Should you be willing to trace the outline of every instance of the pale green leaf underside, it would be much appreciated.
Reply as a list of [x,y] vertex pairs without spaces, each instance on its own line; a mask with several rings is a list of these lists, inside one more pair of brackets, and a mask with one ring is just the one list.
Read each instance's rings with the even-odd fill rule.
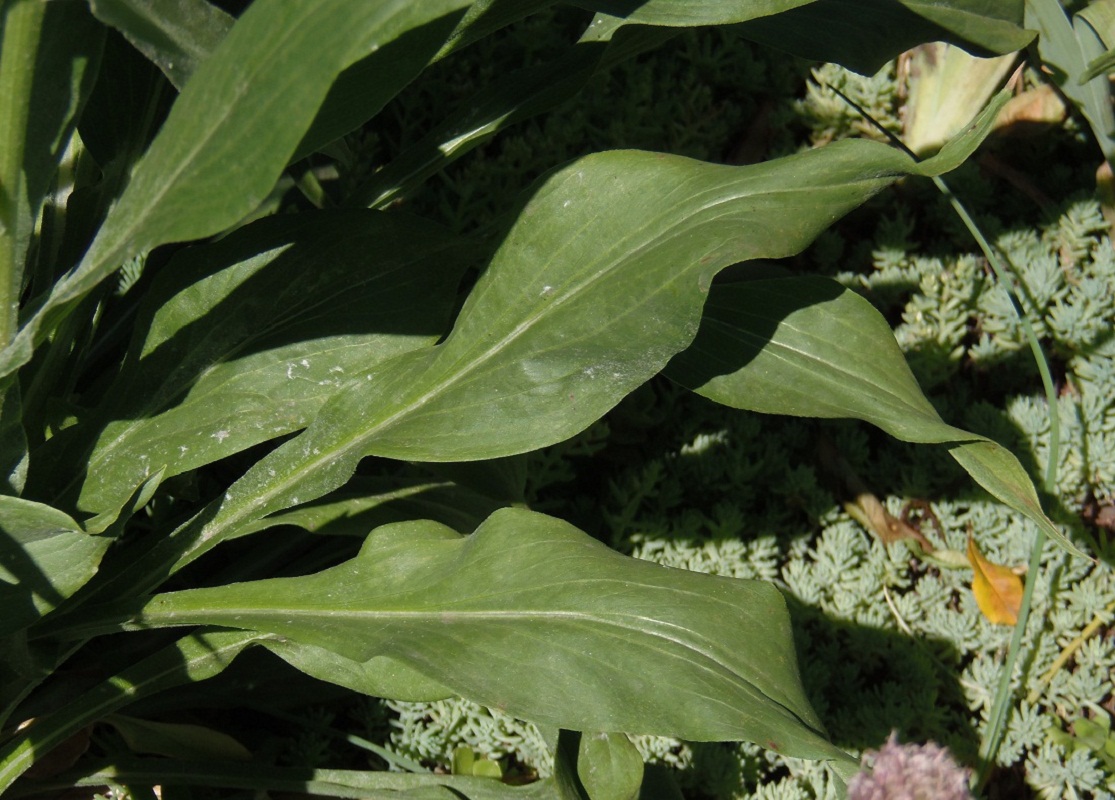
[[[94,514],[119,505],[138,481],[164,467],[168,478],[308,425],[328,398],[351,378],[400,353],[431,344],[444,334],[470,250],[445,230],[416,218],[365,211],[331,211],[263,219],[214,244],[192,248],[175,257],[145,300],[127,366],[97,415],[47,447],[42,457],[89,463],[78,506]],[[95,435],[92,452],[73,452]],[[59,448],[69,442],[67,456],[58,456]]]
[[1069,551],[1083,555],[1044,515],[1032,483],[1017,459],[1002,446],[945,423],[921,391],[884,317],[868,301],[827,278],[804,277],[742,282],[716,286],[710,294],[700,332],[691,346],[668,365],[668,376],[721,404],[761,412],[825,418],[853,418],[872,423],[900,440],[923,443],[951,443],[950,452],[975,480],[1000,500],[1026,515]]
[[315,575],[164,594],[151,600],[137,620],[142,625],[214,624],[266,631],[364,663],[379,655],[400,661],[460,695],[535,721],[578,730],[613,730],[670,735],[696,740],[749,740],[794,756],[838,759],[842,754],[827,742],[800,685],[785,602],[777,590],[765,582],[726,579],[667,568],[624,557],[560,520],[520,509],[503,509],[493,514],[472,536],[463,537],[433,522],[400,523],[373,531],[357,559]]
[[728,263],[795,254],[835,220],[902,175],[930,175],[956,168],[982,138],[997,108],[992,106],[963,136],[945,146],[936,157],[919,164],[895,149],[870,141],[848,141],[752,167],[718,166],[675,156],[635,151],[603,152],[577,160],[545,180],[519,214],[442,344],[390,359],[331,398],[305,433],[273,451],[236,483],[207,518],[189,560],[238,527],[341,486],[365,454],[424,461],[467,461],[512,455],[561,441],[586,428],[693,341],[713,276]]
[[409,702],[428,702],[453,697],[453,692],[415,669],[388,656],[375,656],[365,661],[348,659],[327,649],[286,639],[275,639],[263,642],[267,648],[299,671],[319,679],[339,685],[365,695]]

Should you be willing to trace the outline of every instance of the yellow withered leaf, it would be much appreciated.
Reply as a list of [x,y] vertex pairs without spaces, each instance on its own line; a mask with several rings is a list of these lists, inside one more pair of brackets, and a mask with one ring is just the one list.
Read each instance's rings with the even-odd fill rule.
[[973,536],[969,533],[967,548],[968,559],[973,569],[973,593],[979,607],[986,618],[994,624],[1012,625],[1016,623],[1021,604],[1023,592],[1023,583],[1020,577],[1006,567],[989,562],[980,552],[975,544]]

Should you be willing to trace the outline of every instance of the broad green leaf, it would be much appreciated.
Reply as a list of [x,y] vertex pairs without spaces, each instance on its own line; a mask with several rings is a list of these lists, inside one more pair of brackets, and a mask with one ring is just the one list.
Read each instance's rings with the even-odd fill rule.
[[159,722],[116,714],[111,714],[104,721],[116,729],[132,752],[139,754],[153,754],[167,757],[209,761],[214,760],[246,761],[251,759],[251,753],[234,738],[222,732],[194,724],[173,722]]
[[[150,148],[135,167],[130,182],[79,265],[62,279],[0,356],[0,377],[29,360],[33,348],[74,304],[127,259],[163,243],[195,239],[224,230],[251,212],[267,195],[306,132],[338,73],[370,50],[381,47],[411,29],[448,12],[443,2],[418,4],[405,0],[371,3],[361,0],[287,0],[252,4],[238,20],[216,51],[197,68]],[[450,7],[458,7],[465,0],[445,0]]]
[[238,531],[239,536],[279,526],[293,526],[324,535],[365,537],[369,531],[384,524],[412,519],[427,519],[439,522],[461,533],[471,532],[491,513],[506,504],[449,481],[433,482],[423,477],[405,476],[378,477],[354,476],[342,489],[332,492],[319,500],[265,518]]
[[95,80],[105,30],[92,18],[83,3],[5,2],[0,9],[0,134],[0,338],[0,346],[6,346],[16,331],[16,313],[24,285],[24,267],[40,209],[76,123],[77,116]]
[[577,773],[591,800],[633,800],[638,797],[643,778],[644,766],[642,757],[630,739],[623,733],[602,733],[581,733],[577,761]]
[[953,0],[947,3],[923,2],[919,0],[817,0],[785,13],[749,21],[736,28],[746,38],[808,59],[835,62],[864,74],[872,74],[903,51],[927,42],[942,41],[973,50],[979,55],[1006,54],[1028,46],[1034,34],[1022,27],[1022,0]]
[[182,90],[199,65],[207,59],[225,37],[235,21],[232,16],[206,0],[163,0],[155,6],[145,0],[90,0],[90,8],[97,18],[119,30],[127,40],[156,65],[178,90]]
[[399,13],[395,26],[383,32],[383,44],[371,47],[369,54],[347,67],[338,77],[326,96],[317,115],[294,151],[291,161],[304,157],[355,129],[378,113],[389,100],[416,77],[435,57],[455,30],[460,16],[459,9],[467,4],[467,0],[425,0],[421,3],[412,3],[406,14]]
[[110,540],[84,533],[76,522],[62,512],[42,504],[10,496],[0,496],[0,609],[0,636],[5,636],[28,626],[55,608],[91,578]]
[[288,640],[271,640],[264,643],[269,650],[300,671],[315,678],[338,685],[369,696],[412,702],[429,702],[451,697],[455,693],[404,663],[386,656],[375,656],[363,662],[346,658],[324,648]]
[[853,418],[871,422],[898,439],[927,443],[953,442],[975,437],[963,430],[945,425],[916,382],[887,322],[869,302],[831,279],[818,277],[791,277],[714,285],[710,293],[700,331],[691,345],[672,360],[664,373],[673,380],[718,402],[763,413],[828,418]]
[[680,157],[636,151],[618,151],[583,157],[545,179],[522,210],[462,309],[451,333],[441,345],[392,358],[333,396],[303,434],[280,446],[250,469],[227,493],[134,567],[123,586],[148,587],[244,526],[289,506],[312,500],[343,485],[366,453],[407,460],[454,461],[488,459],[524,452],[564,440],[588,426],[661,368],[694,338],[712,278],[723,266],[745,260],[794,254],[840,216],[903,175],[934,175],[957,167],[985,135],[1005,97],[1001,97],[962,135],[924,163],[879,143],[857,139],[750,167],[717,166]]
[[[183,251],[172,260],[144,300],[128,362],[97,415],[52,440],[35,458],[62,464],[88,463],[87,474],[77,506],[83,511],[97,514],[119,506],[138,482],[162,468],[166,478],[212,462],[253,445],[305,427],[340,385],[391,357],[433,343],[443,335],[471,250],[438,226],[415,218],[364,211],[334,211],[265,218],[216,243]],[[95,437],[91,453],[82,448]]]
[[519,509],[498,510],[472,535],[464,538],[433,522],[400,523],[374,531],[356,559],[312,576],[259,581],[159,595],[148,603],[136,620],[140,626],[214,624],[265,631],[363,663],[379,655],[400,661],[464,697],[540,723],[581,730],[608,730],[671,735],[694,740],[748,740],[793,756],[831,759],[845,756],[827,741],[800,685],[785,600],[772,585],[670,569],[619,555],[561,520]]
[[263,639],[263,635],[253,632],[231,631],[203,632],[188,635],[86,692],[55,713],[37,718],[0,747],[0,793],[4,791],[38,759],[87,725],[141,698],[175,686],[203,680],[219,673],[245,648]]
[[993,496],[1030,518],[1071,553],[1083,555],[1044,514],[1031,481],[1015,457],[998,444],[945,423],[921,391],[884,317],[866,300],[828,278],[796,277],[716,285],[710,294],[701,328],[692,345],[672,360],[665,374],[700,394],[728,406],[761,412],[825,418],[855,418],[874,424],[896,438],[909,442],[950,444],[949,453]]

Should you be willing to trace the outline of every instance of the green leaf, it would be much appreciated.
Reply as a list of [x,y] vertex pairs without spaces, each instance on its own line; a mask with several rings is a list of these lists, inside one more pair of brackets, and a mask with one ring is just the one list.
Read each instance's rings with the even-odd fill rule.
[[[395,355],[434,343],[445,332],[460,280],[473,251],[440,227],[416,218],[363,211],[333,211],[265,218],[213,244],[182,251],[164,270],[145,298],[125,368],[95,416],[65,431],[34,455],[53,474],[80,481],[75,463],[88,463],[78,508],[94,514],[118,507],[140,481],[163,468],[168,478],[306,426],[340,385]],[[39,493],[65,491],[51,485]]]
[[1081,85],[1100,75],[1109,74],[1115,70],[1115,48],[1111,48],[1095,58],[1088,64],[1086,69],[1076,82]]
[[103,720],[117,730],[129,748],[135,753],[196,760],[228,760],[245,761],[251,759],[251,754],[243,745],[227,734],[195,724],[159,722],[114,714]]
[[725,405],[761,412],[825,418],[853,418],[872,423],[900,440],[924,443],[950,443],[949,453],[992,495],[1028,517],[1070,552],[1083,555],[1043,513],[1032,483],[1015,457],[1000,445],[945,423],[922,393],[885,319],[864,299],[827,278],[799,277],[716,285],[711,292],[701,329],[692,345],[669,364],[666,375],[708,398]]
[[903,142],[912,151],[923,156],[933,152],[977,115],[1015,67],[1018,58],[1012,55],[988,59],[975,58],[958,47],[938,42],[921,46],[912,53],[909,62],[908,95],[903,112]]
[[416,77],[435,57],[455,30],[460,16],[459,9],[467,4],[467,0],[425,0],[402,9],[406,14],[399,14],[394,27],[383,32],[383,44],[373,47],[370,53],[346,68],[331,87],[311,125],[296,148],[291,160],[302,158],[357,128],[378,113],[389,100]]
[[903,51],[928,42],[943,41],[972,50],[978,55],[1005,54],[1027,47],[1034,34],[1022,27],[1022,0],[953,0],[947,3],[923,2],[919,0],[818,0],[785,13],[753,20],[736,27],[741,35],[752,40],[811,60],[832,61],[864,74],[872,74]]
[[520,509],[497,510],[470,538],[432,522],[399,523],[376,530],[354,560],[314,575],[163,594],[150,601],[136,620],[142,625],[214,624],[263,630],[361,662],[381,655],[396,659],[467,698],[540,723],[581,730],[618,730],[669,735],[696,740],[747,739],[792,756],[830,759],[845,757],[827,741],[800,685],[785,600],[772,585],[674,570],[621,556],[563,521]]
[[198,67],[150,148],[136,166],[129,183],[79,266],[60,281],[0,357],[0,377],[29,360],[33,348],[75,303],[127,259],[163,243],[195,239],[222,231],[250,213],[267,195],[299,143],[339,72],[366,53],[446,11],[442,3],[415,3],[405,0],[377,3],[359,0],[289,0],[252,4],[239,19],[213,55]]
[[182,90],[199,65],[209,57],[225,37],[235,21],[232,16],[206,0],[164,0],[156,6],[144,0],[90,0],[90,8],[97,18],[119,30],[126,39],[158,67],[178,90]]
[[965,431],[945,425],[916,382],[886,320],[868,301],[829,278],[794,277],[718,284],[710,292],[700,330],[693,344],[670,362],[665,374],[678,383],[718,402],[763,413],[828,418],[853,418],[871,422],[898,439],[927,443],[953,442],[975,437]]
[[397,475],[388,477],[355,476],[343,487],[318,500],[284,512],[276,513],[237,531],[240,536],[279,526],[293,526],[324,535],[365,537],[371,530],[384,524],[415,519],[427,519],[439,522],[461,533],[471,532],[492,512],[508,504],[449,481],[433,482],[423,477]]
[[580,432],[654,374],[693,340],[713,276],[724,266],[744,260],[794,254],[840,216],[903,175],[933,175],[956,168],[986,134],[1005,95],[935,157],[921,163],[876,141],[852,140],[755,166],[729,167],[641,151],[615,151],[581,158],[546,179],[526,204],[460,312],[452,332],[442,344],[392,358],[333,396],[302,435],[280,446],[250,469],[228,492],[133,569],[126,585],[147,588],[242,527],[284,508],[312,500],[344,484],[366,453],[408,460],[457,461],[497,458],[552,444]]
[[1098,76],[1081,85],[1080,79],[1087,71],[1089,62],[1101,55],[1105,49],[1098,32],[1081,17],[1075,26],[1069,21],[1059,0],[1026,0],[1026,25],[1039,31],[1038,50],[1044,65],[1050,69],[1052,79],[1087,120],[1107,161],[1115,161],[1115,113],[1111,105],[1111,91],[1105,76]]
[[59,605],[92,577],[110,540],[82,532],[79,525],[63,512],[42,504],[10,496],[0,496],[0,609],[0,637],[27,627]]
[[405,663],[386,656],[375,656],[365,661],[351,660],[324,648],[288,640],[271,640],[264,643],[266,647],[293,667],[312,677],[347,688],[365,695],[409,702],[427,702],[445,699],[454,696],[453,692]]
[[37,718],[0,747],[0,793],[4,791],[38,759],[85,726],[138,699],[178,685],[200,681],[219,673],[245,648],[261,640],[263,636],[255,632],[219,631],[190,634],[86,692],[55,713]]
[[17,329],[16,309],[24,287],[24,266],[42,205],[74,128],[80,109],[93,85],[105,33],[81,3],[14,2],[0,7],[0,121],[0,220],[0,346],[7,346]]
[[580,739],[577,762],[578,777],[592,800],[633,800],[638,797],[643,778],[644,768],[642,757],[630,739],[624,733],[582,733]]
[[469,7],[460,21],[456,29],[449,37],[436,58],[438,60],[471,44],[482,39],[499,30],[530,15],[543,11],[557,4],[559,0],[476,0]]
[[28,444],[22,421],[22,405],[20,385],[17,376],[10,376],[5,379],[0,379],[0,494],[20,495],[25,485],[29,459]]
[[[238,788],[260,793],[268,790],[278,793],[354,799],[383,798],[393,800],[565,800],[555,790],[553,780],[547,779],[520,786],[513,786],[487,778],[470,776],[396,773],[366,770],[286,768],[263,764],[223,763],[201,764],[194,762],[167,759],[130,761],[119,758],[113,765],[91,772],[87,768],[81,772],[64,773],[50,783],[62,788],[76,786],[102,787],[107,784],[134,786],[163,786],[168,785],[197,787]],[[10,794],[12,798],[24,796],[38,789],[45,782],[40,782],[26,791],[18,787]]]
[[759,17],[777,14],[811,3],[816,0],[578,0],[577,5],[596,11],[623,18],[626,24],[686,27],[737,23]]
[[471,747],[465,746],[460,746],[454,749],[451,762],[451,772],[456,775],[469,775],[490,778],[498,780],[502,778],[502,771],[498,763],[486,757],[478,757]]

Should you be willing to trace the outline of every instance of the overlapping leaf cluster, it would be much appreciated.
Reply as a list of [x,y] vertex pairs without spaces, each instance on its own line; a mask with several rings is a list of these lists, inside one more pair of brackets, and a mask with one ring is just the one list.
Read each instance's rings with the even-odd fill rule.
[[[838,284],[810,277],[724,282],[716,277],[729,264],[796,254],[833,222],[900,178],[938,176],[965,161],[987,132],[995,105],[932,159],[921,162],[878,142],[850,141],[755,166],[725,166],[641,150],[594,153],[553,169],[500,222],[466,238],[390,206],[485,138],[574,94],[593,72],[655,46],[681,26],[724,24],[741,37],[866,69],[914,43],[943,37],[983,51],[1010,52],[1028,43],[1019,3],[827,2],[599,2],[563,57],[503,76],[344,197],[321,191],[319,167],[427,66],[550,4],[542,1],[256,0],[236,18],[201,0],[156,7],[120,0],[5,3],[0,78],[3,135],[0,329],[1,459],[8,493],[0,498],[6,618],[0,717],[12,731],[0,751],[0,787],[7,787],[61,741],[139,697],[217,674],[246,647],[265,647],[303,672],[358,692],[406,700],[462,695],[553,727],[558,767],[552,779],[518,791],[474,777],[289,775],[246,768],[181,771],[182,780],[257,787],[620,797],[637,791],[643,769],[624,733],[746,740],[799,757],[829,760],[845,775],[852,761],[829,741],[800,684],[784,599],[770,584],[674,571],[619,556],[562,520],[515,506],[521,454],[573,437],[658,373],[721,403],[762,412],[863,419],[904,440],[945,446],[978,483],[1062,542],[1018,461],[998,444],[944,423],[919,390],[881,316]],[[177,640],[125,635],[126,668],[113,675],[112,658],[95,663],[104,681],[72,701],[65,677],[43,683],[110,631],[205,625]],[[359,552],[288,531],[356,517],[394,523],[362,528]],[[415,480],[407,462],[456,464],[457,483]],[[321,208],[267,215],[293,184]],[[120,296],[107,278],[143,260],[144,274]],[[111,764],[111,777],[146,781],[145,765]]]

